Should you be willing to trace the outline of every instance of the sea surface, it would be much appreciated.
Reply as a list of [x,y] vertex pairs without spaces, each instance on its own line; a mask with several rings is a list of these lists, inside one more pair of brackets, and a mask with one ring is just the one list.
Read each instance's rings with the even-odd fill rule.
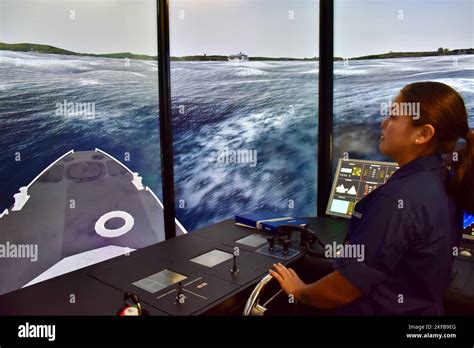
[[[271,210],[295,216],[314,216],[316,211],[318,86],[318,62],[272,61],[251,61],[243,63],[219,62],[171,62],[173,122],[175,188],[178,219],[189,232],[243,212]],[[70,150],[88,150],[99,148],[115,157],[143,177],[143,181],[161,198],[158,92],[158,71],[157,62],[0,51],[0,212],[13,205],[13,196],[21,186],[25,186],[53,161]],[[448,84],[460,92],[465,100],[472,128],[474,123],[474,55],[453,56],[341,62],[335,62],[334,158],[347,151],[354,158],[383,158],[377,151],[381,103],[390,101],[404,85],[417,81],[440,81]],[[65,103],[94,103],[94,114],[81,115],[62,112],[59,106]],[[256,162],[241,163],[221,155],[241,150],[256,155]]]

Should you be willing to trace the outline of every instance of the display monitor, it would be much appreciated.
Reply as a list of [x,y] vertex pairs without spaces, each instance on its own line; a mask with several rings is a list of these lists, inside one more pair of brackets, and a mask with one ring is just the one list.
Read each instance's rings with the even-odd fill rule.
[[463,236],[464,239],[474,241],[474,215],[464,213],[463,226],[464,231]]
[[329,200],[326,212],[329,215],[350,218],[353,210],[356,203],[378,187],[384,184],[399,167],[397,163],[364,160],[346,159],[339,159]]

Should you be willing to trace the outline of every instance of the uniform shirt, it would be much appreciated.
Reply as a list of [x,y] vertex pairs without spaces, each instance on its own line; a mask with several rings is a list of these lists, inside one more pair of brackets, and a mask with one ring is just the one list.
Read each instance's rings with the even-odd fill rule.
[[447,170],[440,155],[419,157],[403,166],[383,185],[373,191],[356,204],[349,226],[348,244],[359,244],[364,246],[364,258],[336,258],[335,268],[355,286],[364,294],[355,301],[338,309],[338,313],[344,315],[443,315],[442,295],[449,284],[453,259],[453,247],[460,242],[462,217],[453,200],[447,193],[446,188]]

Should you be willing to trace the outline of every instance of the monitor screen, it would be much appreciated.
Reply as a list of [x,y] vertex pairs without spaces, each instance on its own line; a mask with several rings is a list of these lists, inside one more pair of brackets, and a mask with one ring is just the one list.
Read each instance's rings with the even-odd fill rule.
[[399,168],[397,163],[391,162],[382,162],[365,160],[339,159],[329,200],[326,212],[329,215],[350,218],[355,205],[361,199],[378,187],[384,184],[395,171]]
[[[386,182],[393,173],[399,169],[397,163],[391,162],[383,162],[364,160],[358,160],[348,159],[350,160],[339,159],[328,204],[326,214],[329,215],[350,218],[355,204],[369,193]],[[464,213],[463,226],[464,231],[463,238],[474,241],[474,215]]]
[[463,224],[464,232],[463,236],[465,240],[466,239],[474,241],[474,215],[472,215],[465,213],[464,215]]

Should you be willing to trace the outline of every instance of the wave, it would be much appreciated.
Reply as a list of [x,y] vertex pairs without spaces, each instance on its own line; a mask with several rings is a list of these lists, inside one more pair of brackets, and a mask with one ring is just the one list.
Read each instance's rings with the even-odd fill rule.
[[369,73],[369,71],[365,69],[361,69],[355,70],[356,69],[351,69],[345,68],[347,69],[342,68],[344,69],[334,69],[334,75],[337,76],[337,75],[344,76],[350,76],[365,75]]
[[266,68],[273,67],[279,62],[268,63],[270,62],[252,61],[247,61],[249,62],[237,63],[229,63],[235,66],[255,68]]
[[140,73],[134,72],[132,72],[130,73],[136,76],[143,77],[148,77],[145,75]]
[[429,80],[439,82],[446,84],[460,92],[472,94],[474,93],[474,88],[473,90],[474,82],[474,78],[435,78]]
[[83,79],[79,80],[79,85],[83,86],[94,85],[101,85],[102,83],[98,82],[100,81],[89,79]]
[[62,66],[63,67],[86,68],[88,67],[80,67],[84,64],[84,60],[75,59],[68,57],[67,59],[59,58],[55,55],[50,55],[50,57],[43,57],[43,55],[39,56],[32,54],[3,55],[2,55],[0,50],[0,56],[3,63],[21,66],[46,68]]
[[262,70],[253,68],[241,68],[239,69],[234,69],[233,72],[236,76],[244,77],[253,76],[259,76],[268,75],[268,73]]
[[258,80],[251,80],[237,81],[233,81],[223,82],[211,84],[211,86],[218,86],[231,85],[246,84],[259,83],[272,82],[276,82],[284,80],[291,80],[289,79],[262,79]]
[[417,73],[407,75],[410,77],[419,76],[420,76],[436,74],[444,74],[449,73],[449,70],[444,69],[442,70],[430,70]]
[[319,74],[319,69],[311,69],[313,70],[305,71],[300,72],[300,74]]

